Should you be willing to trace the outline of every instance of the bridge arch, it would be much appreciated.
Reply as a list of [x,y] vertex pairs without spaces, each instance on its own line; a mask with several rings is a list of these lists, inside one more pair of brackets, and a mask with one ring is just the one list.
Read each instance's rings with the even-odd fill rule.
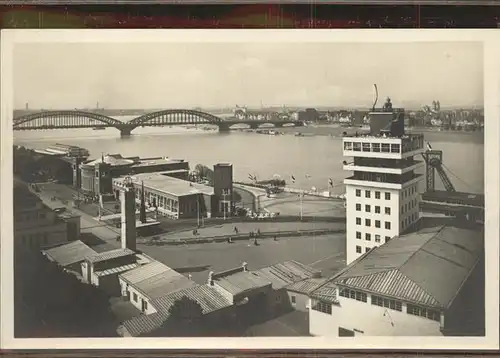
[[54,111],[47,111],[29,114],[19,117],[13,119],[13,130],[32,129],[68,128],[91,128],[96,126],[103,127],[113,127],[120,128],[124,123],[116,119],[101,114],[90,112],[75,110],[58,110]]
[[145,124],[152,125],[188,124],[204,124],[202,123],[220,125],[225,120],[212,114],[196,110],[180,109],[168,109],[145,114],[128,122],[129,125],[140,126]]

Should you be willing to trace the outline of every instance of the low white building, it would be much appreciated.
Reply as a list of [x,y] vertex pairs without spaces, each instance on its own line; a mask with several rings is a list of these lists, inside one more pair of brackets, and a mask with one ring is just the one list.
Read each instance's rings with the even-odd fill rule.
[[126,272],[119,275],[119,279],[122,295],[134,305],[139,310],[145,314],[150,314],[158,312],[151,303],[154,300],[167,295],[173,292],[195,286],[197,285],[191,280],[167,266],[157,261],[153,261],[145,265]]
[[364,254],[323,285],[311,293],[309,317],[311,335],[318,336],[427,336],[460,335],[464,328],[469,328],[468,335],[476,334],[481,328],[476,332],[471,332],[472,318],[484,316],[484,297],[481,288],[481,276],[484,281],[484,269],[482,258],[484,254],[484,243],[483,234],[477,230],[453,227],[442,227],[423,229],[416,233],[396,238]]

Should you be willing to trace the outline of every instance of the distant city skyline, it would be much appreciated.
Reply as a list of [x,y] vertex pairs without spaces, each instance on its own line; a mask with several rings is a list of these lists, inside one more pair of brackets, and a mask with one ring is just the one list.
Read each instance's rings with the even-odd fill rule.
[[417,108],[438,99],[443,109],[453,107],[483,107],[483,52],[481,43],[465,42],[443,43],[261,43],[177,43],[137,44],[99,43],[15,44],[13,74],[15,108],[52,109],[95,108],[98,102],[100,108],[121,109],[187,108],[229,108],[239,105],[251,108],[284,106],[295,107],[336,107],[369,108],[373,101],[373,83],[379,87],[379,106],[389,95],[395,106]]

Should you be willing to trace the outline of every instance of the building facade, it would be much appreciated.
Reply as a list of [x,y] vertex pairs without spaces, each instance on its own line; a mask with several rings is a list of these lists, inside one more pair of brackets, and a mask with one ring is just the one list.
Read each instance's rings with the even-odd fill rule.
[[419,220],[419,182],[423,179],[423,175],[415,174],[416,170],[425,165],[423,161],[415,158],[424,152],[424,135],[404,134],[404,111],[394,112],[370,112],[370,133],[343,137],[343,156],[353,158],[344,162],[343,169],[354,173],[343,181],[346,187],[346,215],[347,219],[346,246],[346,261],[348,265],[367,251],[386,242],[410,228]]
[[14,233],[15,245],[21,245],[25,247],[35,249],[46,248],[78,239],[80,232],[80,216],[67,213],[58,214],[44,204],[41,199],[29,190],[28,188],[17,184],[14,188]]
[[[101,194],[108,194],[112,193],[112,180],[121,176],[145,173],[162,172],[174,171],[173,176],[180,177],[186,179],[189,171],[189,163],[182,160],[171,159],[163,157],[148,158],[130,157],[123,157],[117,153],[113,155],[106,155],[89,162],[80,164],[81,179],[81,187],[82,191],[92,196],[97,196]],[[180,173],[176,171],[184,170]]]
[[[477,331],[467,333],[476,335],[482,329],[470,322],[470,318],[481,317],[480,308],[480,301],[484,299],[483,291],[476,290],[473,294],[477,299],[471,299],[471,288],[476,287],[477,277],[484,268],[481,261],[484,254],[484,241],[480,232],[471,229],[444,226],[431,228],[415,233],[399,237],[371,250],[359,258],[323,285],[311,293],[309,320],[311,334],[315,336],[429,336],[462,335],[464,328],[476,327]],[[470,323],[469,327],[462,327],[464,322]]]

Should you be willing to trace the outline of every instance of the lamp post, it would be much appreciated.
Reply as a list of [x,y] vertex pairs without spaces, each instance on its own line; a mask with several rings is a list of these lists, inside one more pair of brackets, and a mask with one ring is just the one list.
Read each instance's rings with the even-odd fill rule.
[[302,222],[303,216],[303,201],[304,191],[303,191],[299,194],[300,202],[300,219]]

